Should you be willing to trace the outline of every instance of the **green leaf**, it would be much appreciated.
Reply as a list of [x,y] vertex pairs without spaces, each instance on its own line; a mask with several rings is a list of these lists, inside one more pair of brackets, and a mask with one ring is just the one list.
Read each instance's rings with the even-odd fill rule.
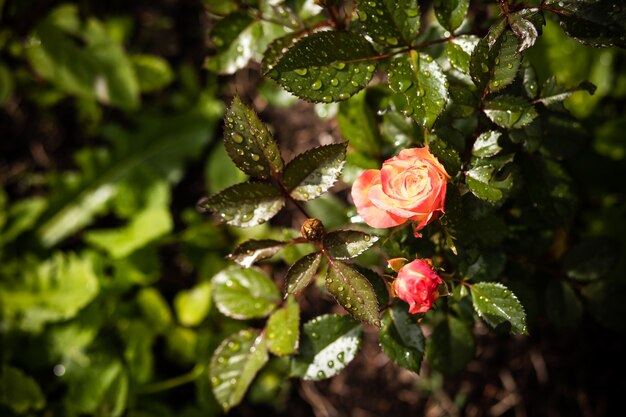
[[31,410],[40,410],[44,408],[46,404],[46,399],[39,385],[35,379],[29,376],[20,369],[4,364],[0,373],[0,404],[8,407],[18,414],[23,414]]
[[553,107],[559,104],[576,92],[581,91],[585,91],[592,95],[596,92],[596,86],[589,82],[585,81],[582,82],[577,86],[569,88],[564,88],[556,83],[556,77],[552,76],[545,81],[542,87],[540,97],[536,99],[533,103],[541,103],[548,107]]
[[525,126],[532,122],[538,115],[533,105],[523,98],[516,96],[502,95],[490,100],[486,101],[484,105],[484,111],[487,116],[491,120],[498,125],[505,128],[514,129]]
[[328,233],[323,237],[323,244],[327,254],[332,258],[337,259],[349,259],[358,256],[373,245],[378,239],[378,237],[367,233],[350,230],[341,230]]
[[452,145],[451,145],[441,137],[444,132],[440,129],[437,129],[437,136],[433,135],[428,138],[428,146],[432,154],[436,157],[438,161],[442,163],[448,174],[454,177],[461,167],[462,163],[459,154]]
[[526,321],[526,315],[523,307],[514,294],[502,284],[493,282],[483,282],[475,284],[470,288],[475,311],[491,326],[494,327],[506,322],[510,323],[512,334],[527,334]]
[[244,268],[248,268],[258,261],[270,258],[276,254],[287,243],[269,239],[257,240],[252,239],[238,245],[232,253],[228,255],[228,259],[232,260]]
[[171,325],[173,320],[169,306],[161,293],[155,287],[148,287],[140,290],[137,296],[137,304],[143,313],[152,329],[155,333],[160,333],[167,329]]
[[280,301],[281,297],[280,293],[273,281],[258,269],[244,269],[237,267],[231,267],[221,272],[212,279],[213,294],[214,300],[220,312],[229,317],[243,319],[265,317],[274,310]]
[[446,318],[438,323],[434,328],[426,347],[426,356],[429,363],[434,369],[445,374],[449,374],[457,372],[464,368],[473,357],[474,353],[474,338],[471,326],[459,319],[453,316],[446,316]]
[[328,290],[342,307],[352,315],[356,319],[376,326],[380,326],[380,321],[378,317],[379,309],[376,295],[374,290],[368,279],[352,267],[342,261],[329,259],[329,263],[326,280],[326,286]]
[[250,178],[242,172],[233,162],[227,154],[223,141],[216,144],[206,162],[204,172],[204,179],[207,190],[211,193],[216,193],[224,189],[241,182],[244,182]]
[[308,36],[302,39],[289,49],[268,74],[272,78],[287,90],[299,97],[309,101],[318,102],[328,102],[345,100],[365,87],[371,79],[376,68],[376,61],[367,62],[366,60],[377,55],[370,43],[361,36],[350,32],[322,31]]
[[299,36],[298,32],[294,32],[278,38],[272,41],[268,46],[263,55],[262,65],[261,70],[263,75],[267,76],[268,74],[278,62],[284,54],[297,40]]
[[391,61],[388,75],[390,88],[399,95],[396,103],[404,114],[411,117],[423,127],[431,128],[439,115],[443,110],[448,99],[448,93],[447,89],[448,83],[442,70],[431,56],[411,50],[408,57],[397,58]]
[[569,278],[579,281],[590,281],[597,280],[609,273],[620,258],[620,248],[618,244],[608,239],[596,238],[589,238],[582,241],[571,249],[566,255],[563,262],[563,268]]
[[[69,386],[66,398],[67,402],[72,405],[72,409],[81,414],[98,414],[107,410],[107,414],[112,413],[114,409],[124,408],[125,399],[124,384],[121,380],[125,372],[120,360],[108,354],[99,352],[87,358],[88,366],[78,366],[68,369],[65,375]],[[118,400],[114,397],[115,391],[123,397]]]
[[126,109],[135,109],[139,104],[139,85],[134,73],[131,61],[122,48],[121,44],[110,36],[102,23],[93,17],[82,23],[78,16],[78,8],[74,5],[64,5],[56,8],[38,24],[26,51],[29,61],[38,74],[58,87],[61,91],[91,100],[96,100],[102,103]]
[[173,222],[169,207],[169,186],[165,181],[155,185],[152,189],[146,190],[148,205],[136,214],[127,225],[116,229],[92,229],[85,233],[85,241],[90,244],[105,251],[114,259],[125,258],[135,251],[164,236],[173,230]]
[[480,40],[474,49],[470,61],[470,73],[477,88],[481,91],[496,92],[501,90],[511,84],[517,75],[520,64],[520,56],[517,50],[518,41],[516,36],[509,30],[503,31],[503,21],[501,21],[493,26],[487,36]]
[[473,194],[477,197],[493,204],[497,203],[506,197],[509,191],[514,186],[514,176],[512,171],[507,169],[501,168],[513,160],[509,154],[491,159],[482,159],[477,162],[473,168],[466,172],[466,182]]
[[435,14],[440,24],[452,33],[462,24],[469,7],[469,0],[436,0],[434,6]]
[[375,112],[368,103],[367,96],[368,89],[357,94],[348,100],[340,103],[337,118],[338,125],[342,135],[349,143],[351,148],[370,156],[380,155],[381,139]]
[[242,227],[248,227],[261,224],[273,217],[284,206],[284,199],[282,195],[282,191],[272,184],[263,182],[246,182],[235,185],[209,197],[204,198],[198,202],[198,208],[202,210],[209,210],[218,213],[225,222],[231,225]]
[[557,328],[566,329],[573,329],[578,325],[583,313],[583,307],[580,300],[571,286],[566,282],[560,280],[552,279],[548,284],[545,295],[545,299],[546,313],[548,318]]
[[495,156],[503,149],[499,146],[498,142],[502,134],[501,132],[491,130],[483,133],[478,137],[474,143],[472,150],[472,155],[477,157],[484,158]]
[[39,263],[33,260],[28,259],[12,265],[4,265],[3,275],[0,280],[0,314],[3,326],[14,327],[33,332],[37,332],[47,323],[66,320],[76,316],[78,312],[93,300],[99,292],[99,282],[90,259],[86,257],[80,257],[72,253],[55,253],[46,260]]
[[212,41],[216,48],[216,52],[213,56],[209,56],[207,60],[206,67],[211,71],[221,74],[231,74],[244,67],[258,53],[256,48],[259,40],[263,35],[264,29],[261,22],[255,22],[253,18],[247,14],[242,12],[236,12],[228,15],[218,22],[213,28],[210,35]]
[[470,74],[470,61],[472,53],[479,41],[478,37],[471,35],[461,35],[450,40],[446,45],[446,52],[452,67],[465,74]]
[[269,131],[266,125],[261,122],[255,112],[250,108],[243,104],[239,96],[235,96],[234,100],[225,117],[224,142],[226,150],[233,161],[242,171],[251,176],[261,178],[268,178],[282,172],[283,163],[278,145]]
[[318,197],[332,187],[338,178],[345,163],[346,151],[347,143],[342,143],[320,146],[309,150],[299,155],[286,165],[284,175],[284,185],[294,199],[305,201]]
[[381,348],[390,359],[398,365],[414,372],[419,373],[424,354],[424,337],[416,319],[409,314],[406,305],[402,304],[395,304],[386,310],[382,317],[382,324],[379,336]]
[[102,150],[85,149],[81,155],[89,157],[80,159],[81,175],[77,181],[75,172],[68,173],[66,181],[54,187],[48,206],[36,225],[36,232],[44,246],[50,247],[92,222],[95,215],[102,212],[110,201],[117,197],[122,184],[141,197],[151,183],[165,180],[173,184],[181,179],[183,167],[188,160],[199,155],[202,149],[212,137],[215,124],[222,112],[221,103],[208,99],[196,108],[178,115],[147,114],[143,118],[132,121],[137,122],[135,128],[127,130],[117,126],[109,125],[103,128],[103,135],[114,145],[114,149],[103,156]]
[[8,68],[0,61],[0,105],[5,104],[10,98],[13,94],[14,88],[14,80],[12,75]]
[[293,354],[296,350],[298,346],[299,336],[300,312],[298,304],[293,296],[289,296],[285,305],[280,309],[274,312],[269,318],[266,326],[267,344],[270,351],[274,354],[280,356]]
[[240,403],[252,381],[258,372],[267,362],[269,358],[266,344],[265,335],[254,329],[245,329],[223,340],[213,354],[210,365],[210,375],[213,393],[220,406],[227,411]]
[[174,75],[168,63],[165,59],[154,55],[140,54],[136,54],[131,57],[134,70],[137,75],[137,79],[139,84],[139,89],[143,92],[151,92],[159,90],[163,88],[172,82]]
[[316,318],[306,323],[303,328],[301,342],[300,355],[295,357],[292,363],[291,375],[307,380],[322,380],[336,375],[348,365],[355,357],[361,345],[362,326],[347,316],[332,315],[328,314]]
[[561,25],[567,34],[578,41],[596,47],[606,47],[614,45],[626,48],[626,39],[623,35],[626,31],[626,11],[622,0],[567,0],[558,2],[558,7],[565,12],[558,15]]
[[301,258],[292,265],[288,271],[286,278],[286,293],[296,295],[309,285],[315,274],[320,264],[323,255],[319,252],[315,252]]
[[389,0],[379,0],[375,1],[363,1],[359,3],[358,12],[360,22],[366,33],[376,42],[383,46],[392,47],[405,45],[409,45],[418,35],[420,26],[420,9],[417,0],[401,0],[397,1]]
[[183,290],[177,293],[174,299],[174,306],[178,320],[183,326],[196,326],[200,324],[208,314],[211,306],[211,298],[212,290],[210,281],[204,281],[187,290]]

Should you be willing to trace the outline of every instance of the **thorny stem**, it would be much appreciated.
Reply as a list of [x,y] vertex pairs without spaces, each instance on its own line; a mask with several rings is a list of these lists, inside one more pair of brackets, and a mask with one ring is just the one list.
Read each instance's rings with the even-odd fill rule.
[[294,199],[286,188],[283,183],[279,178],[275,177],[274,176],[275,183],[278,185],[282,192],[285,198],[294,204],[297,209],[308,219],[312,217],[306,212],[306,210],[299,203],[299,202]]

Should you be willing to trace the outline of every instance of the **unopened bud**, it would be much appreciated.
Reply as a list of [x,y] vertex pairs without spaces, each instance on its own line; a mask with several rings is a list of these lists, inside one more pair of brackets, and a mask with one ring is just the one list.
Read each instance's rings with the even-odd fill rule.
[[301,233],[303,237],[309,241],[320,241],[323,236],[325,231],[323,223],[319,219],[315,218],[311,218],[306,220],[303,224],[301,228]]

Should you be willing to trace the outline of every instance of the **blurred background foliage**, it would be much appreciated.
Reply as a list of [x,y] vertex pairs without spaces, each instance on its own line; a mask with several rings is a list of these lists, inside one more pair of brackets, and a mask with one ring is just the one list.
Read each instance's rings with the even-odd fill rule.
[[[236,91],[248,98],[272,125],[289,154],[338,135],[337,118],[344,136],[355,136],[344,175],[347,184],[364,168],[377,166],[389,151],[410,142],[414,131],[386,116],[381,131],[360,127],[361,121],[376,117],[376,88],[351,100],[349,105],[303,105],[271,82],[260,79],[258,62],[268,42],[285,33],[282,25],[242,13],[227,23],[240,29],[215,31],[220,17],[258,2],[220,0],[98,1],[0,0],[0,415],[197,416],[219,415],[221,411],[212,395],[206,367],[218,342],[246,325],[222,316],[211,302],[211,278],[230,263],[224,257],[242,239],[292,237],[292,220],[288,214],[262,226],[242,230],[209,222],[194,209],[198,198],[244,179],[227,157],[220,141],[223,110]],[[519,249],[545,258],[518,266],[509,283],[526,307],[532,332],[574,332],[590,321],[610,330],[601,334],[607,344],[624,329],[624,302],[616,295],[626,291],[626,190],[626,54],[617,48],[593,49],[568,38],[553,19],[548,19],[542,35],[526,56],[537,71],[539,86],[553,75],[561,85],[575,86],[587,80],[598,86],[593,96],[577,91],[564,103],[584,130],[553,132],[550,151],[564,162],[574,186],[578,207],[557,208],[556,216],[572,215],[570,230],[549,227],[533,213],[517,213],[529,227],[509,233],[519,237]],[[275,357],[256,379],[240,412],[251,412],[250,404],[262,404],[277,413],[298,395],[287,378],[287,363]],[[309,203],[308,210],[332,228],[346,224],[355,212],[341,192]],[[475,28],[486,28],[495,2],[472,2]],[[418,380],[421,391],[436,397],[444,390],[440,374],[434,372]],[[300,17],[315,20],[319,10],[312,1],[287,1],[300,11]],[[290,247],[270,265],[279,272],[303,254]],[[287,133],[278,125],[289,111],[294,113],[301,130]],[[568,279],[546,279],[562,266]],[[302,314],[309,318],[321,308],[310,304]],[[560,176],[559,168],[548,165],[549,177]],[[423,14],[430,25],[436,26],[432,14]],[[259,1],[261,10],[276,2]],[[373,148],[370,141],[387,143]],[[420,2],[426,11],[432,2]],[[545,181],[540,175],[527,181]]]

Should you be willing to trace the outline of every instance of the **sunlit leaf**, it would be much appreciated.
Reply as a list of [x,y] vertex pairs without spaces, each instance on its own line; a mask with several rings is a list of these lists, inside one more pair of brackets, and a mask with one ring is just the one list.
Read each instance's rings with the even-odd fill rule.
[[280,309],[274,312],[269,318],[266,327],[267,342],[268,348],[273,354],[281,356],[293,354],[296,350],[298,346],[299,336],[300,314],[299,305],[293,296],[288,297],[285,305]]
[[202,322],[209,312],[211,305],[211,299],[212,289],[209,281],[205,281],[200,283],[193,287],[187,290],[183,290],[177,293],[174,299],[174,306],[178,320],[183,326],[197,326]]
[[496,131],[488,131],[483,133],[478,137],[474,143],[472,150],[472,155],[483,158],[494,156],[502,150],[498,143],[499,140],[503,133]]
[[359,322],[352,320],[349,316],[329,315],[322,315],[304,324],[301,341],[300,355],[295,357],[292,363],[291,374],[307,380],[320,380],[332,377],[345,368],[355,357],[360,347],[362,328]]
[[376,68],[376,61],[366,61],[376,55],[374,49],[362,36],[349,32],[323,31],[308,36],[302,39],[289,49],[268,74],[273,79],[286,89],[301,98],[315,102],[328,102],[345,100],[365,87],[371,79]]
[[561,25],[569,36],[583,43],[596,47],[606,47],[614,45],[622,47],[626,47],[626,13],[626,8],[621,0],[567,0],[558,2],[558,8],[565,12],[558,15]]
[[212,279],[213,297],[218,308],[223,314],[233,318],[242,319],[265,317],[275,309],[281,298],[279,290],[269,277],[259,270],[251,268],[245,269],[237,267],[231,267],[221,272]]
[[479,316],[485,320],[490,326],[495,327],[506,322],[510,323],[512,334],[523,334],[527,333],[526,320],[526,315],[523,307],[515,295],[510,290],[500,283],[490,282],[482,282],[472,285],[470,290],[474,307]]
[[315,252],[301,258],[292,265],[289,270],[286,277],[286,290],[288,294],[296,294],[296,295],[309,285],[316,273],[322,258],[322,254],[319,252]]
[[452,66],[454,68],[468,75],[470,71],[470,59],[473,51],[480,39],[475,36],[471,35],[463,35],[455,37],[446,44],[446,52]]
[[358,256],[373,245],[378,239],[378,237],[367,233],[350,230],[341,230],[327,233],[322,240],[326,253],[334,259],[349,259]]
[[213,392],[220,406],[227,411],[241,402],[247,390],[257,373],[267,362],[269,358],[266,345],[265,335],[256,330],[247,329],[235,334],[222,341],[212,356],[210,367],[210,378]]
[[252,239],[238,245],[232,253],[227,258],[237,263],[244,268],[248,268],[258,261],[270,258],[278,252],[287,242],[283,242],[269,239],[256,240]]
[[474,49],[470,61],[470,73],[475,84],[479,90],[486,90],[489,92],[494,92],[499,91],[511,84],[516,77],[520,64],[520,56],[517,50],[518,44],[518,40],[514,33],[510,30],[505,30],[500,22],[493,26],[487,36],[480,40]]
[[502,127],[513,129],[525,126],[532,122],[537,116],[537,112],[532,104],[523,98],[516,96],[502,95],[485,102],[483,111],[493,122]]

